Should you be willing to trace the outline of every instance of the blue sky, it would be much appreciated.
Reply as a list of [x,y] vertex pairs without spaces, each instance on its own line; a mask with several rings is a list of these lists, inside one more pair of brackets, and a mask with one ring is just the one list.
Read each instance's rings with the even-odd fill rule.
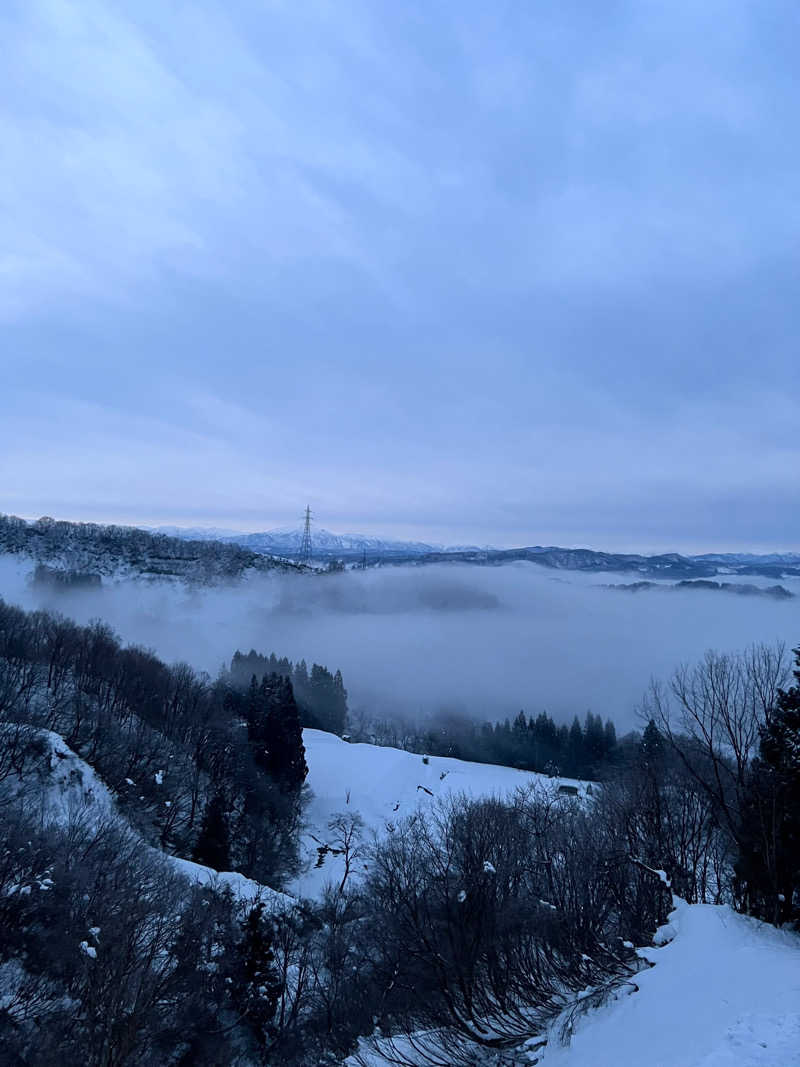
[[578,3],[370,2],[7,0],[0,9],[4,59],[0,73],[0,509],[25,515],[262,529],[294,522],[308,501],[326,527],[482,544],[559,543],[615,548],[800,548],[800,302],[797,298],[800,239],[800,91],[796,77],[799,6],[767,0]]

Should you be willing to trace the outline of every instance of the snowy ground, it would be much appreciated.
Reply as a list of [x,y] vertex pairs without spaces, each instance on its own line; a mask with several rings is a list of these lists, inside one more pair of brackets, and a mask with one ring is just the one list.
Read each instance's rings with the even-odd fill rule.
[[591,1013],[576,1026],[571,1045],[564,1047],[553,1037],[539,1060],[543,1067],[794,1067],[800,1064],[800,938],[735,913],[725,906],[689,905],[677,899],[669,926],[658,933],[674,938],[664,946],[639,951],[656,966],[636,976],[639,992],[621,996],[615,1003]]
[[[328,821],[337,813],[358,813],[364,821],[366,840],[373,833],[381,834],[420,807],[426,807],[449,794],[508,795],[519,787],[534,784],[543,789],[555,792],[561,784],[576,786],[582,793],[586,786],[571,779],[555,779],[506,767],[473,763],[445,757],[425,757],[392,748],[345,742],[335,735],[305,728],[303,735],[309,772],[307,783],[314,794],[305,816],[308,826],[303,843],[304,854],[311,862],[311,868],[294,883],[292,891],[304,896],[317,897],[326,881],[339,881],[345,868],[343,858],[327,854],[321,868],[314,868],[318,845],[334,841],[328,830]],[[363,871],[363,862],[356,867]]]

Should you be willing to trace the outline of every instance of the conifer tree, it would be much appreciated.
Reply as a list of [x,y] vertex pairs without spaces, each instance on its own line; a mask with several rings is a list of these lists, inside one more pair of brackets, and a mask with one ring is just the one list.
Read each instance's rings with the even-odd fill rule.
[[567,772],[575,777],[583,773],[584,765],[584,737],[582,728],[579,720],[576,715],[569,730],[566,758]]
[[263,901],[252,906],[241,924],[242,936],[229,967],[230,989],[232,998],[239,1013],[246,1018],[262,1048],[266,1046],[274,1031],[274,1021],[278,1003],[283,987],[275,961],[272,926],[265,915]]
[[264,743],[260,753],[263,769],[286,791],[295,791],[301,787],[308,772],[298,708],[294,696],[292,684],[289,678],[272,675],[263,682],[266,709],[259,741]]
[[650,719],[643,733],[639,748],[641,760],[645,766],[655,768],[660,765],[663,760],[665,751],[664,740],[653,719]]
[[193,859],[197,862],[218,871],[226,871],[230,869],[230,838],[227,817],[227,805],[223,792],[218,789],[212,796],[206,807],[197,841],[193,853]]
[[604,729],[606,754],[607,755],[611,754],[617,745],[617,738],[615,726],[612,720],[610,718],[606,721]]
[[736,868],[739,883],[750,911],[771,922],[784,923],[800,917],[800,648],[795,650],[797,668],[794,673],[796,684],[787,690],[779,690],[775,707],[761,730],[759,757],[753,765],[747,803],[742,819],[740,853]]

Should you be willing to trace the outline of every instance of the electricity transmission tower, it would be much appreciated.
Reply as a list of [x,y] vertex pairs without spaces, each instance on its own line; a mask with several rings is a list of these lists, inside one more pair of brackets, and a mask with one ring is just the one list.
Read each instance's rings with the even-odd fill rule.
[[299,552],[299,559],[302,564],[310,564],[312,557],[311,526],[311,512],[308,505],[305,512],[304,530]]

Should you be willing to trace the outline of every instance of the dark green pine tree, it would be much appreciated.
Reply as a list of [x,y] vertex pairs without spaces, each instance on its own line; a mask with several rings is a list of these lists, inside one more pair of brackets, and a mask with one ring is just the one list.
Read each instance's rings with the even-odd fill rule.
[[231,868],[230,847],[230,838],[227,815],[227,803],[222,790],[216,790],[206,806],[200,830],[192,855],[194,861],[219,871],[227,871]]
[[584,746],[586,767],[591,771],[595,771],[606,755],[605,733],[601,717],[594,715],[587,710],[584,732]]
[[800,647],[795,652],[797,667],[794,673],[796,684],[787,690],[779,691],[776,705],[761,731],[759,759],[754,762],[747,805],[743,816],[739,859],[735,867],[749,910],[771,922],[784,923],[800,919]]
[[293,683],[296,693],[301,694],[305,697],[305,692],[309,684],[309,678],[307,666],[305,659],[301,659],[294,669],[292,676]]
[[273,945],[273,930],[270,921],[264,914],[264,904],[260,902],[251,907],[241,925],[242,936],[228,965],[228,973],[230,994],[238,1013],[247,1020],[262,1048],[266,1046],[274,1032],[274,1020],[283,987],[275,960]]
[[308,686],[305,695],[314,718],[321,729],[341,735],[346,727],[347,703],[347,696],[340,671],[333,675],[324,667],[318,664],[313,664],[308,680]]
[[613,752],[617,745],[617,738],[615,726],[611,719],[607,719],[604,729],[606,755],[609,756]]
[[332,724],[333,732],[341,735],[346,730],[348,709],[347,702],[347,692],[344,686],[341,672],[338,668],[334,674],[333,683],[332,706]]
[[640,757],[643,764],[654,769],[660,766],[663,761],[665,751],[664,740],[653,719],[650,719],[643,733],[639,748]]
[[245,705],[245,714],[248,727],[248,734],[251,740],[258,740],[258,735],[266,716],[267,704],[266,692],[264,684],[267,678],[263,678],[261,686],[253,673],[248,690]]
[[584,773],[585,757],[584,734],[579,720],[576,715],[569,730],[566,760],[566,773],[571,776],[579,777]]
[[777,804],[780,817],[776,839],[776,867],[779,892],[779,921],[784,922],[800,918],[800,648],[795,653],[798,668],[795,672],[796,685],[779,693],[777,708],[762,733],[760,752],[761,758],[775,776]]
[[263,680],[260,694],[262,703],[259,709],[263,716],[257,724],[255,734],[256,750],[255,755],[256,761],[285,792],[296,791],[302,786],[308,772],[299,713],[291,681],[286,677],[271,675]]

